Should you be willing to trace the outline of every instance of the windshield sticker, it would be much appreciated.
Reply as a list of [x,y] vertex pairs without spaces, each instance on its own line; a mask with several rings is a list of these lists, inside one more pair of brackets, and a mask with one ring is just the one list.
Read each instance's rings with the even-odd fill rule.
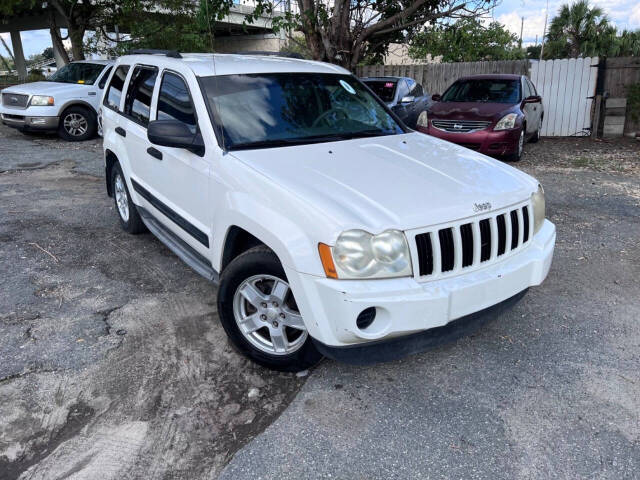
[[339,82],[344,89],[348,92],[352,94],[356,94],[356,92],[351,85],[349,85],[346,81],[342,80],[339,80]]
[[392,88],[394,87],[394,83],[392,82],[388,82],[386,83],[385,84],[385,88]]

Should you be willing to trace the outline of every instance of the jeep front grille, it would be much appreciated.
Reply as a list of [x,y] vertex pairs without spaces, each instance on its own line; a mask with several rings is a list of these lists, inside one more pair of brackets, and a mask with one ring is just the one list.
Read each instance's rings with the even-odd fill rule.
[[469,133],[475,131],[482,130],[488,127],[492,123],[488,121],[455,120],[442,120],[434,119],[432,122],[432,126],[440,130],[456,133]]
[[473,220],[439,227],[415,234],[415,240],[419,277],[448,275],[485,265],[521,248],[530,241],[531,210],[526,204],[515,208],[509,209],[490,216],[480,217]]
[[27,107],[29,97],[28,95],[9,93],[2,93],[2,103],[4,107],[9,108],[16,108],[23,109]]

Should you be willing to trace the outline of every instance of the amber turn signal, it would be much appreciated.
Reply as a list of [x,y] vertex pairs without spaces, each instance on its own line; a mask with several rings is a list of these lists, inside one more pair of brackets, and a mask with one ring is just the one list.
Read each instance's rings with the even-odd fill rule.
[[337,279],[338,277],[337,273],[332,256],[331,249],[328,245],[319,242],[318,247],[320,257],[325,273],[328,278],[332,278]]

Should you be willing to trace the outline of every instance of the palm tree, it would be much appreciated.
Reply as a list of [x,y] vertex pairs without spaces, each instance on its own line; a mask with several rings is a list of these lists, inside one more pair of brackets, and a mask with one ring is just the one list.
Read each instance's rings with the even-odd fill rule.
[[607,54],[615,42],[616,29],[609,21],[602,9],[596,6],[591,7],[588,0],[580,0],[575,3],[562,5],[556,17],[552,19],[547,36],[547,43],[545,47],[545,57],[550,58],[569,57],[590,56]]

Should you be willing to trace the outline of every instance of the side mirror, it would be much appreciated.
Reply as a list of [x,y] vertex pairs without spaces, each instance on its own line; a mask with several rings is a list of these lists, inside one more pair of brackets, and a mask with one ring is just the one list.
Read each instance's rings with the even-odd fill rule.
[[186,149],[200,156],[204,156],[205,147],[203,139],[199,132],[193,133],[186,124],[176,120],[156,120],[149,123],[147,129],[147,136],[149,141],[154,144],[169,147]]
[[401,100],[400,104],[401,103],[403,104],[410,103],[411,103],[415,101],[415,97],[413,96],[404,96]]
[[535,96],[530,96],[525,98],[523,101],[523,103],[527,104],[528,103],[538,103],[542,102],[542,100],[541,96],[533,95]]
[[432,98],[433,101],[437,101],[436,102],[441,100],[441,95],[439,94],[433,94],[431,98]]

